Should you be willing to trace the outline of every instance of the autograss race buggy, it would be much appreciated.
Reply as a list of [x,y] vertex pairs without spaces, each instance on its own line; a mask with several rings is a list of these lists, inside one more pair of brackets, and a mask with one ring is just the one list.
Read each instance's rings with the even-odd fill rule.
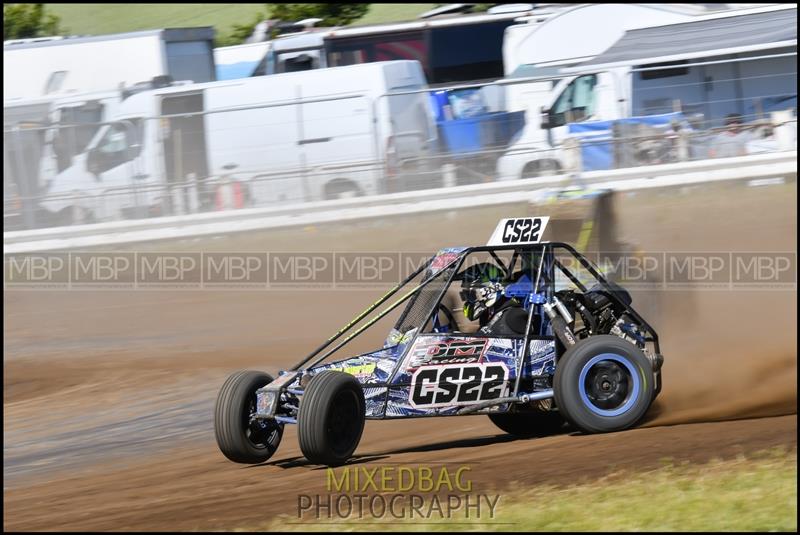
[[[333,466],[347,462],[360,442],[365,419],[378,419],[485,414],[503,431],[519,436],[535,436],[555,431],[566,422],[586,434],[627,429],[641,419],[661,389],[660,369],[663,361],[656,332],[632,307],[629,292],[604,278],[592,263],[567,243],[539,241],[550,217],[526,217],[501,220],[487,246],[443,249],[290,370],[281,372],[276,379],[263,372],[241,371],[230,376],[220,390],[215,407],[215,432],[218,446],[228,459],[242,463],[260,463],[270,458],[279,446],[285,424],[297,424],[300,449],[310,462]],[[343,346],[394,311],[400,312],[381,349],[323,364]],[[375,312],[403,288],[407,293]]]

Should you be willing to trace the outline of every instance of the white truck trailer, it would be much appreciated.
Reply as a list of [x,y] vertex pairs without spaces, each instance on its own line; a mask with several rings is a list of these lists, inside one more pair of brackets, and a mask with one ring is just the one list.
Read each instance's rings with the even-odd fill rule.
[[191,80],[198,83],[216,80],[213,53],[214,30],[210,27],[162,29],[107,35],[4,43],[3,66],[3,100],[34,98],[57,92],[85,93],[118,89],[122,85],[127,85],[161,76],[169,76],[174,80]]

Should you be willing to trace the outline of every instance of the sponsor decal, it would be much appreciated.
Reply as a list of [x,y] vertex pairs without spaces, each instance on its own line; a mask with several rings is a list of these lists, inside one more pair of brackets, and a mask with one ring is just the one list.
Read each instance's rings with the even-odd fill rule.
[[456,252],[445,252],[438,255],[433,259],[429,268],[429,274],[432,275],[437,273],[446,267],[457,259],[460,253]]
[[376,367],[376,363],[364,363],[366,364],[352,365],[346,365],[341,367],[341,371],[347,373],[356,377],[360,379],[366,378],[370,376],[374,373]]
[[396,364],[396,360],[388,359],[382,359],[377,362],[377,369],[387,374],[391,374],[394,369]]
[[417,408],[438,407],[458,405],[468,405],[501,398],[506,390],[509,372],[507,367],[501,363],[478,364],[431,366],[420,367],[413,375],[409,392],[409,401],[412,406]]
[[427,365],[441,365],[475,363],[480,362],[487,345],[488,339],[448,338],[420,338],[409,353],[409,360],[408,369],[413,369]]
[[555,354],[555,347],[554,342],[547,341],[533,340],[530,344],[531,362],[534,363],[542,360],[554,358]]

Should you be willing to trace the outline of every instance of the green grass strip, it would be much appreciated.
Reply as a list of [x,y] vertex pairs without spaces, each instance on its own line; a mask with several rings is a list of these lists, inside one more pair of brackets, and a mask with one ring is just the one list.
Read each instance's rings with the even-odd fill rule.
[[641,472],[614,472],[600,479],[567,487],[511,485],[512,490],[488,490],[475,483],[475,492],[501,495],[494,518],[468,519],[462,514],[449,520],[399,520],[391,517],[383,519],[369,517],[298,522],[297,516],[283,515],[272,523],[261,526],[260,530],[363,531],[391,531],[395,530],[428,531],[773,531],[797,531],[797,449],[776,448],[771,450],[729,460],[714,460],[705,464],[676,463],[665,459],[659,469]]

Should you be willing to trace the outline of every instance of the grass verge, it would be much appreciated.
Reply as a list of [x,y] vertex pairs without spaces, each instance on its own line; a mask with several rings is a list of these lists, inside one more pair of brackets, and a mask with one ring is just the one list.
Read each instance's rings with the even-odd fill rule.
[[400,520],[390,517],[385,520],[371,517],[310,521],[298,522],[296,516],[284,515],[258,530],[347,531],[476,531],[797,531],[797,449],[777,448],[729,460],[715,460],[701,466],[665,460],[659,469],[641,473],[617,472],[595,481],[563,488],[544,486],[518,491],[486,492],[500,495],[495,517],[467,520],[462,510],[457,512],[448,520]]
[[[266,14],[265,4],[178,4],[174,3],[154,4],[45,4],[47,10],[60,17],[62,27],[66,28],[69,34],[88,35],[100,35],[161,28],[208,26],[214,26],[218,37],[227,36],[232,30],[234,25],[250,23],[257,13]],[[352,24],[360,25],[413,20],[420,14],[432,9],[436,4],[372,4],[367,14]]]

